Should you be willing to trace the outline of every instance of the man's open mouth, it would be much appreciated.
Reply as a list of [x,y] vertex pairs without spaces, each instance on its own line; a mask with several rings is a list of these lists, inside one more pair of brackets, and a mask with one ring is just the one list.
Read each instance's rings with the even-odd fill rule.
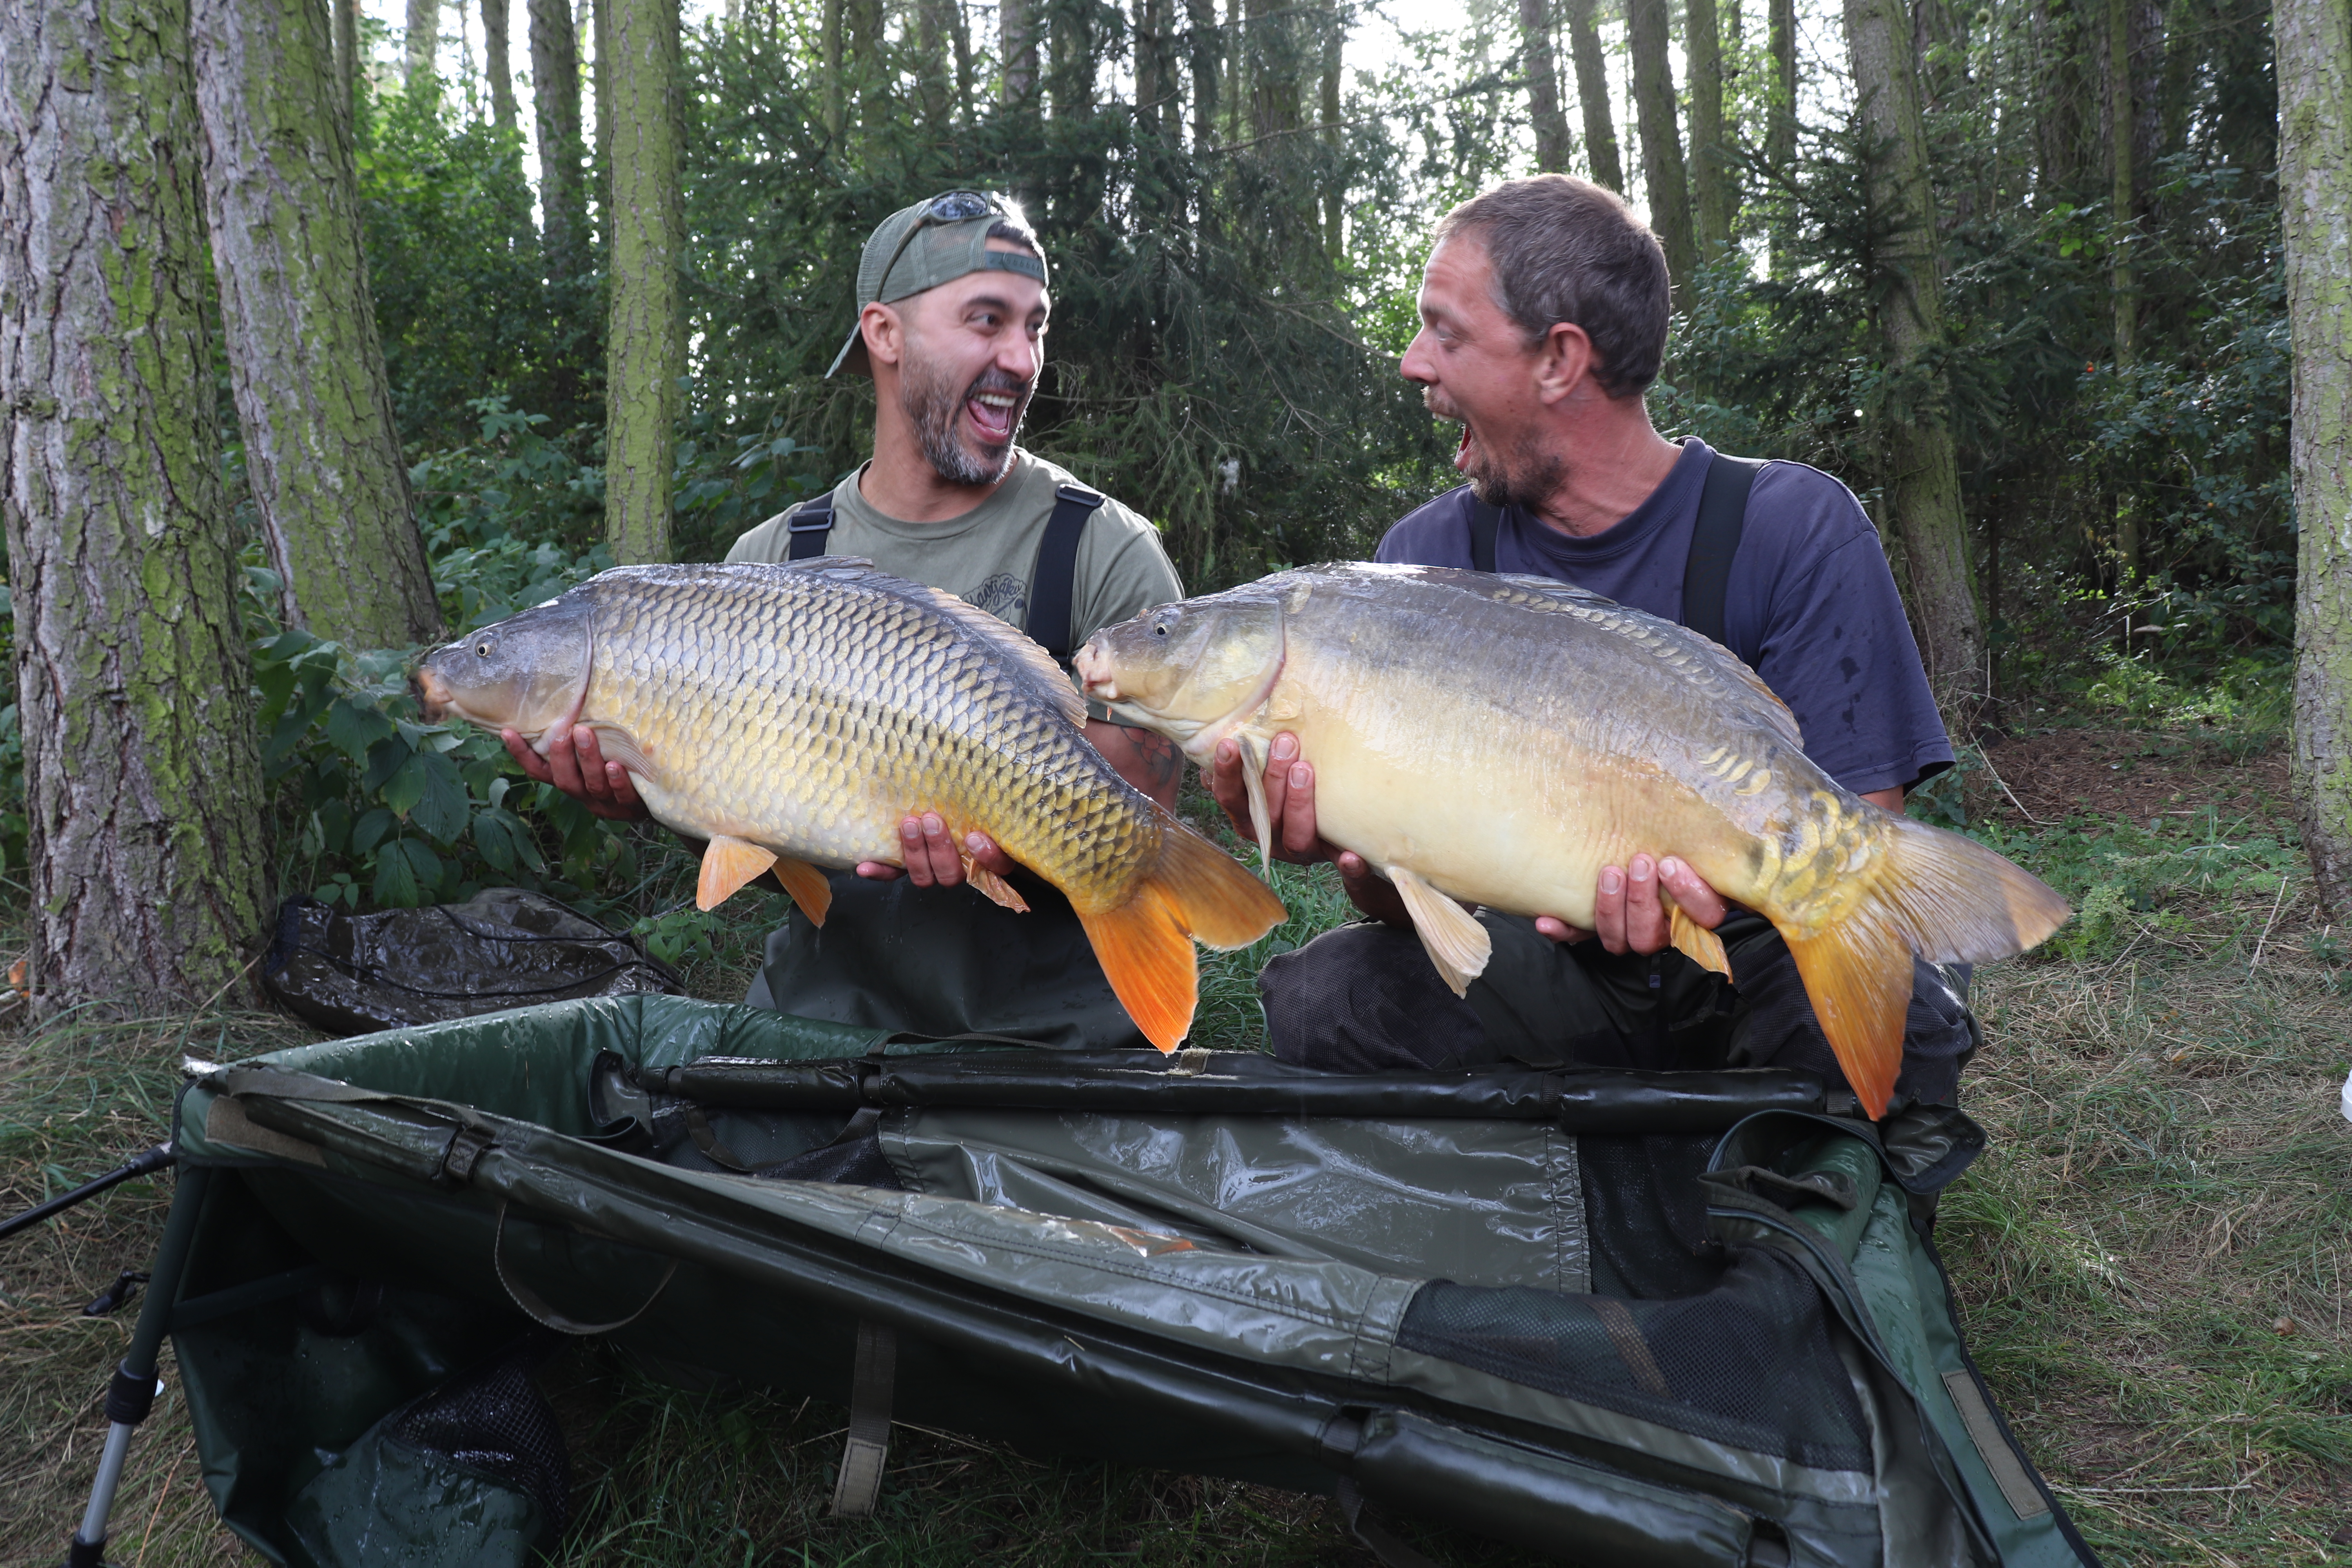
[[1023,401],[1017,393],[987,388],[972,394],[966,398],[965,411],[981,440],[987,445],[1001,446],[1010,441]]
[[1466,472],[1470,463],[1474,439],[1470,426],[1465,422],[1453,462],[1457,471]]

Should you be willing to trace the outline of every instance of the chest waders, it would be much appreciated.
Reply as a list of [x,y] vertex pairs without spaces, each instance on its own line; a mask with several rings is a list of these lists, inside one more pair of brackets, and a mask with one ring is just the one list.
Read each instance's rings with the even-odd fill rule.
[[[1014,879],[1031,907],[1025,914],[1003,909],[965,887],[922,889],[905,879],[879,882],[843,870],[830,875],[834,903],[821,929],[795,910],[769,941],[765,962],[746,999],[753,1005],[853,1026],[903,1029],[940,1037],[982,1033],[1065,1047],[1141,1046],[1144,1039],[1110,988],[1074,910],[1055,888],[1024,872]],[[1024,629],[1066,669],[1077,644],[1076,575],[1079,546],[1104,494],[1075,483],[1060,485],[1031,573]],[[835,521],[829,491],[803,507],[788,523],[790,560],[824,555]]]

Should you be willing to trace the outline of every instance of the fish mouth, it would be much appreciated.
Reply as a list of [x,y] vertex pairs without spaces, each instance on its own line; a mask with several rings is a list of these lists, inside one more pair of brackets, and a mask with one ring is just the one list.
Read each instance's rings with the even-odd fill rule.
[[410,682],[411,692],[425,722],[437,724],[447,715],[455,700],[440,678],[427,667],[420,667],[412,676]]
[[1108,653],[1101,647],[1098,637],[1091,639],[1078,650],[1072,662],[1073,670],[1078,677],[1086,695],[1107,703],[1117,701],[1119,696],[1115,677],[1109,672]]

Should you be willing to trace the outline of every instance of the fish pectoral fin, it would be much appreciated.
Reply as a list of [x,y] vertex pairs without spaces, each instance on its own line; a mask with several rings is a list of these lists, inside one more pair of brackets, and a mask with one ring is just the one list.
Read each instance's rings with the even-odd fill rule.
[[774,867],[799,862],[782,862],[772,851],[741,839],[721,835],[709,838],[701,862],[697,898],[698,908],[706,912],[725,900],[745,884]]
[[1457,902],[1436,889],[1417,873],[1402,868],[1388,866],[1382,872],[1399,889],[1423,944],[1441,977],[1457,996],[1465,995],[1468,984],[1481,973],[1491,957],[1491,938],[1484,927]]
[[1721,974],[1727,981],[1734,980],[1725,948],[1717,932],[1697,923],[1681,906],[1665,897],[1669,911],[1669,934],[1672,946],[1705,968]]
[[821,928],[824,923],[832,898],[830,881],[823,871],[812,864],[787,857],[776,857],[772,868],[778,879],[796,905],[814,925]]
[[606,761],[619,763],[627,771],[642,778],[652,778],[655,770],[635,738],[625,730],[601,723],[586,726],[595,733],[601,752]]
[[965,879],[977,890],[999,905],[1020,913],[1030,913],[1030,907],[1022,894],[1002,877],[978,866],[968,853],[961,857]]
[[1262,875],[1270,875],[1272,834],[1270,807],[1265,783],[1265,773],[1268,761],[1268,742],[1264,737],[1240,736],[1238,740],[1253,830],[1261,852]]

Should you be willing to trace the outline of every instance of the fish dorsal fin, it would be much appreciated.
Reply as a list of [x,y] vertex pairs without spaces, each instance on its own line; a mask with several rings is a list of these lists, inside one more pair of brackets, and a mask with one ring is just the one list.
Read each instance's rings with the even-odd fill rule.
[[1556,608],[1611,624],[1664,662],[1757,701],[1757,715],[1780,741],[1798,751],[1804,749],[1802,736],[1792,712],[1754,669],[1727,648],[1696,632],[1585,590],[1552,579],[1510,574],[1500,578],[1518,602]]
[[791,563],[791,569],[802,571],[828,570],[843,575],[855,575],[935,608],[975,638],[994,648],[1036,679],[1040,694],[1074,724],[1083,725],[1087,717],[1086,701],[1050,655],[1024,632],[994,616],[946,591],[880,572],[866,557],[825,556]]

